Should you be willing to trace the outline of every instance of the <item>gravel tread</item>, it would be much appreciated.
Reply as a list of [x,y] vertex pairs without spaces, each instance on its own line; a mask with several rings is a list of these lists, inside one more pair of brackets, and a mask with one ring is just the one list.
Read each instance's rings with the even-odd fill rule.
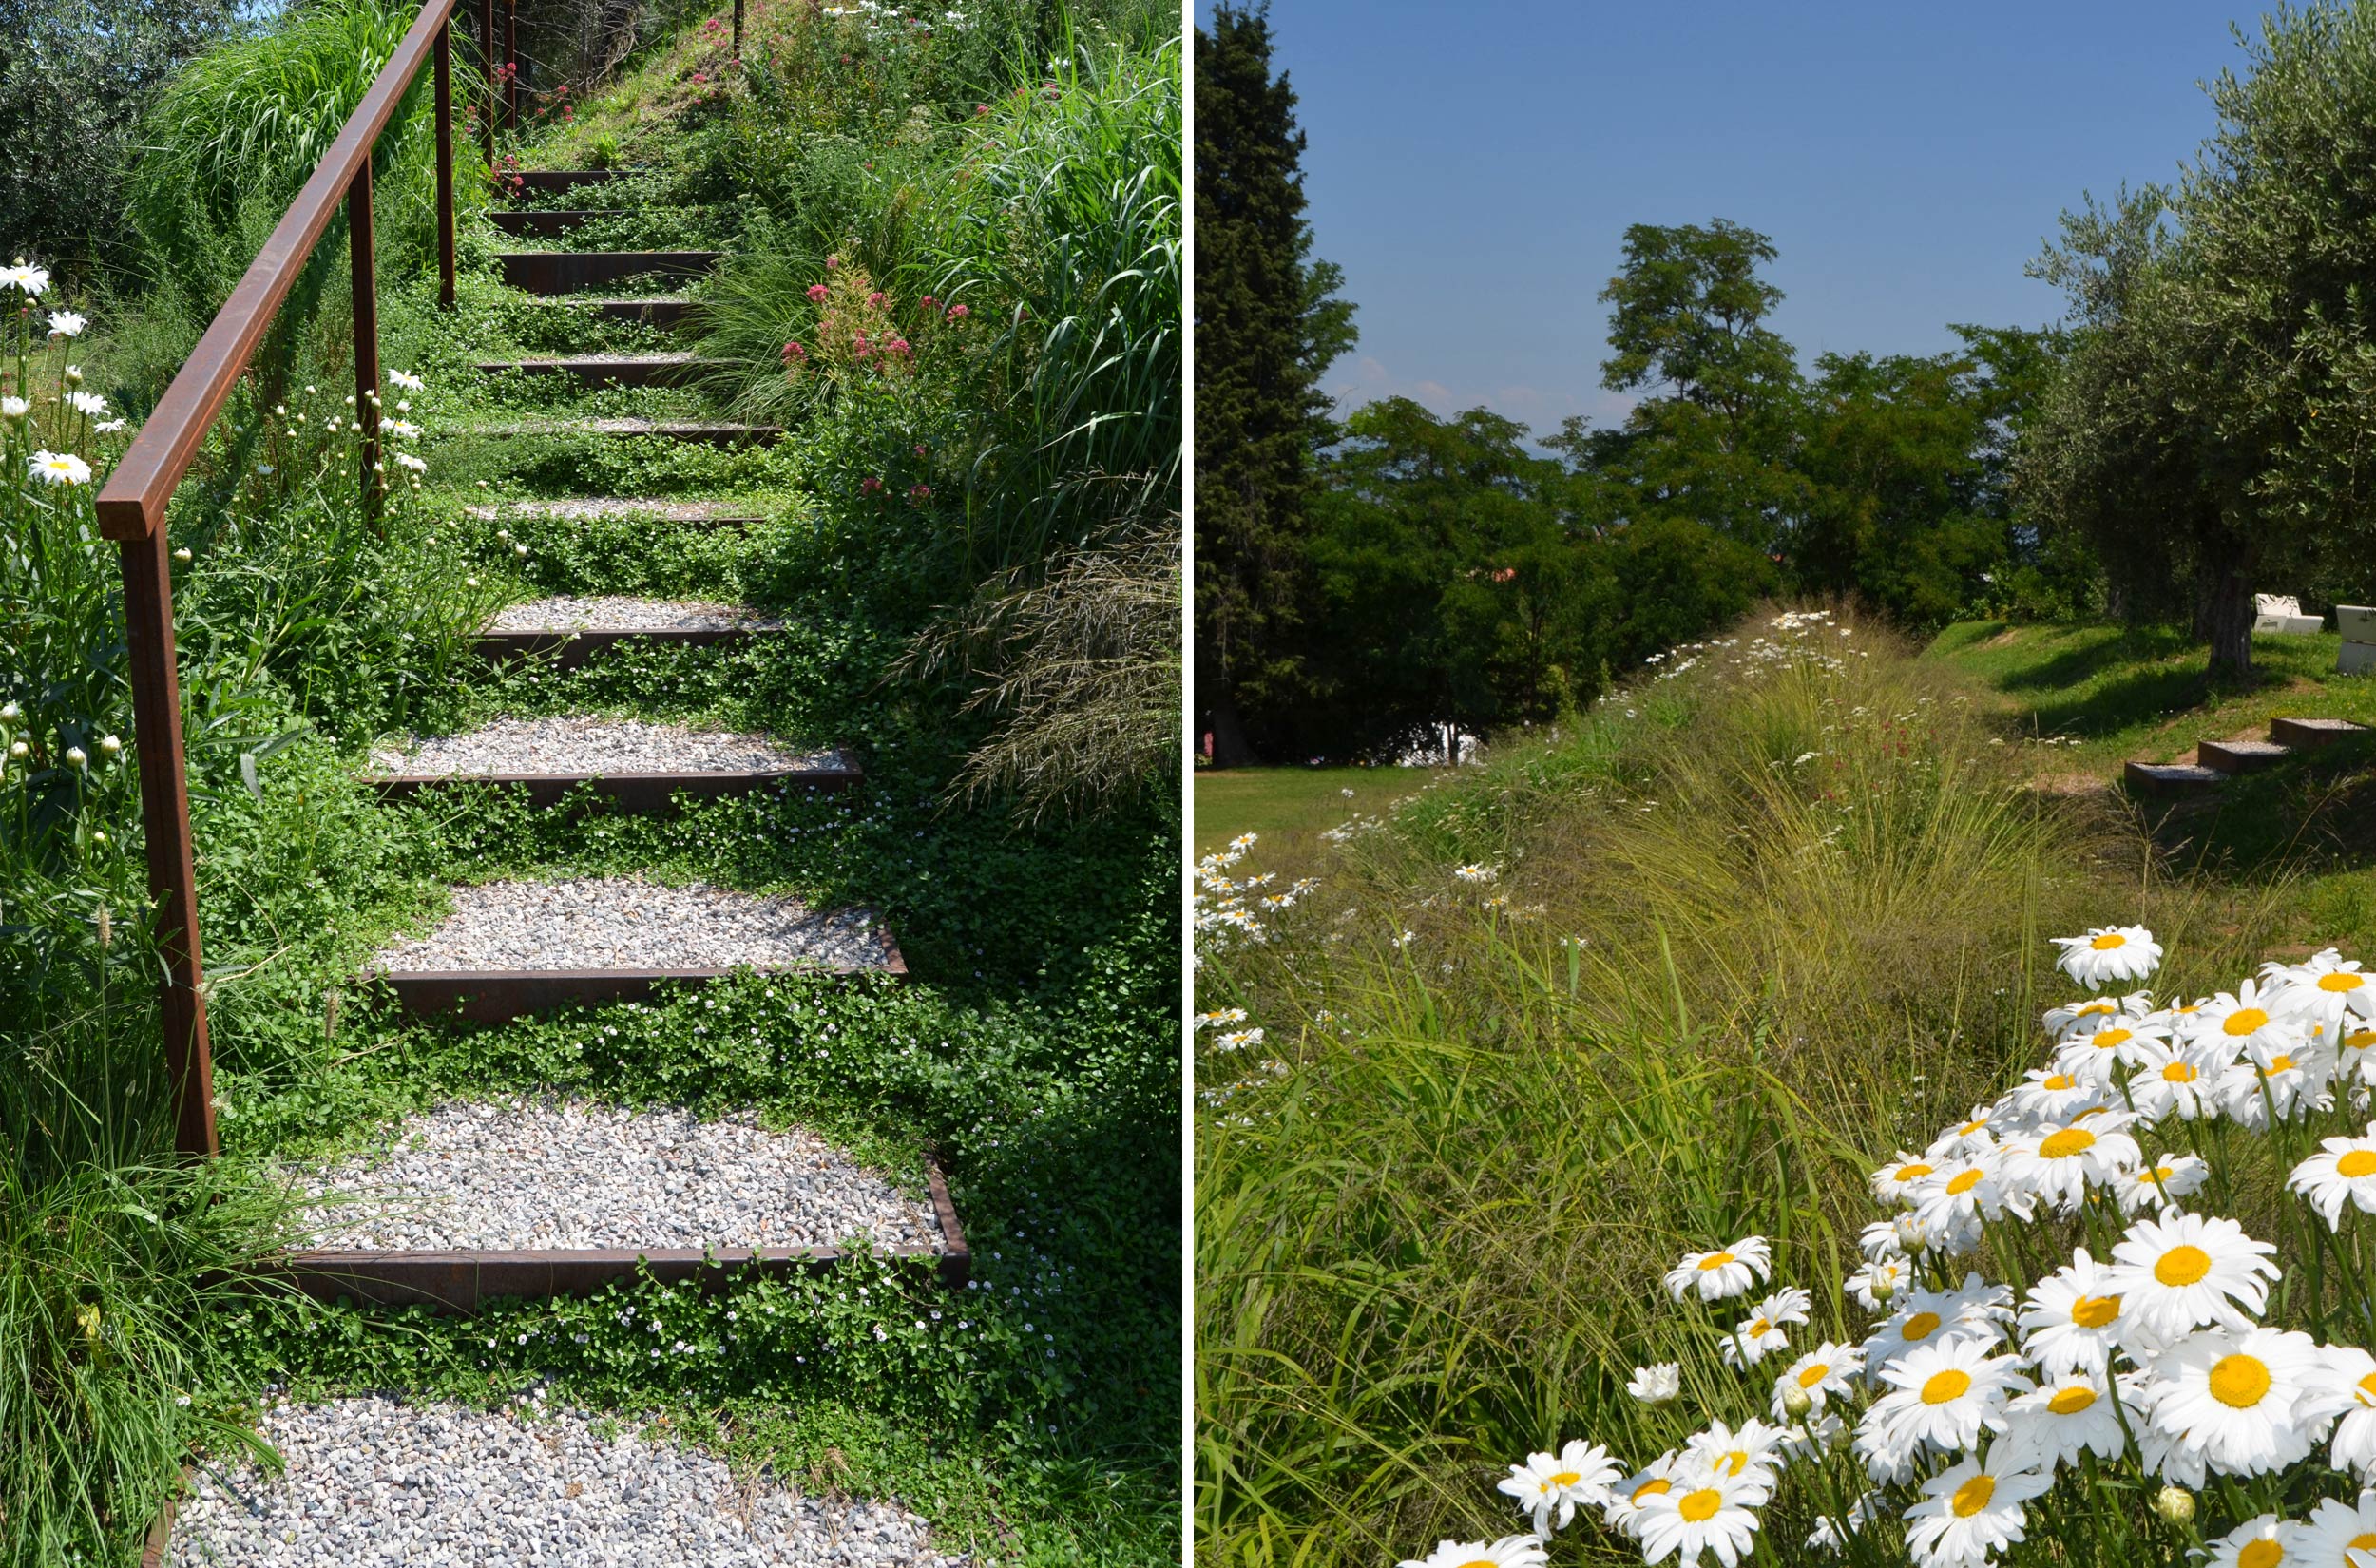
[[464,508],[469,515],[489,522],[508,518],[540,519],[565,519],[636,514],[663,520],[684,521],[743,516],[765,510],[768,504],[749,502],[591,497],[546,501],[517,501],[497,505],[474,505]]
[[630,1430],[605,1443],[581,1412],[481,1411],[447,1403],[407,1405],[385,1395],[272,1406],[260,1417],[260,1434],[287,1459],[286,1474],[274,1478],[255,1464],[201,1469],[196,1491],[182,1506],[164,1561],[171,1568],[323,1568],[402,1563],[497,1568],[750,1568],[784,1564],[819,1568],[945,1568],[965,1560],[934,1550],[928,1521],[893,1502],[805,1496],[771,1475],[741,1482],[722,1460],[699,1450],[649,1441]]
[[880,967],[888,962],[886,944],[874,912],[860,908],[821,913],[795,899],[749,894],[698,883],[675,887],[626,877],[583,877],[544,881],[511,880],[453,887],[451,913],[428,936],[399,941],[375,955],[373,967],[387,972],[477,970],[669,969],[823,966],[839,969]]
[[643,721],[588,717],[556,717],[537,718],[499,718],[475,730],[374,748],[370,755],[373,771],[383,775],[484,776],[493,774],[548,774],[581,776],[632,773],[772,772],[847,769],[848,759],[835,749],[794,751],[763,736]]
[[631,1110],[574,1100],[515,1099],[505,1102],[450,1102],[405,1120],[391,1150],[304,1171],[298,1178],[309,1200],[339,1195],[321,1209],[314,1248],[397,1250],[627,1248],[675,1249],[828,1246],[867,1241],[876,1249],[945,1247],[931,1204],[903,1195],[889,1176],[865,1167],[808,1129],[769,1132],[747,1111],[705,1121],[681,1109]]
[[782,628],[784,621],[762,616],[745,606],[721,602],[657,599],[623,596],[557,596],[510,605],[496,613],[484,627],[487,632],[507,634],[572,631],[719,630],[770,630]]

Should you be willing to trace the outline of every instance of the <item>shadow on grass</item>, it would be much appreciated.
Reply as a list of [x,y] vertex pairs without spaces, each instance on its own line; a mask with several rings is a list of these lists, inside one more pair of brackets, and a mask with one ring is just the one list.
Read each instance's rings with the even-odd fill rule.
[[[2194,639],[2173,627],[2128,628],[2116,635],[2064,649],[2040,664],[2010,673],[1992,682],[2005,692],[2077,687],[2124,665],[2169,660],[2201,648]],[[2198,672],[2156,671],[2156,675],[2192,673],[2201,678]]]
[[2206,797],[2146,804],[2143,817],[2156,844],[2180,867],[2230,878],[2261,880],[2290,874],[2323,874],[2376,868],[2376,736],[2348,737],[2263,771],[2232,778]]

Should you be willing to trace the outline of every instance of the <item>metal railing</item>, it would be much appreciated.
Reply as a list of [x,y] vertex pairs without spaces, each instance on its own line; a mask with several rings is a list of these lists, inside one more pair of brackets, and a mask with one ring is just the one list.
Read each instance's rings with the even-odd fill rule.
[[[373,230],[372,158],[376,143],[425,64],[433,62],[438,245],[443,306],[455,302],[455,259],[450,30],[458,0],[424,0],[421,11],[104,485],[95,502],[101,533],[120,545],[149,889],[157,905],[155,934],[165,973],[160,985],[165,1052],[176,1093],[178,1148],[209,1157],[218,1150],[177,661],[166,518],[168,504],[312,253],[342,204],[349,220],[357,419],[361,439],[360,482],[367,511],[380,504],[378,410],[374,400],[380,380]],[[493,0],[482,0],[480,43],[490,97],[481,123],[491,166],[498,76],[493,60]]]

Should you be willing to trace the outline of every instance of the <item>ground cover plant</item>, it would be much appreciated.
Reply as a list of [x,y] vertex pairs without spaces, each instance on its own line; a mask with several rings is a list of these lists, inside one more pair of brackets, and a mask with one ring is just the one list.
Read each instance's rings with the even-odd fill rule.
[[[1680,1253],[1762,1233],[1779,1281],[1823,1285],[1822,1333],[1863,1336],[1829,1285],[1856,1267],[1872,1167],[2013,1086],[2035,1061],[2037,1018],[2070,997],[2043,940],[2112,907],[2163,935],[2177,985],[2207,992],[2284,937],[2284,890],[2170,877],[2141,829],[2101,800],[2035,793],[1983,695],[1874,626],[1793,612],[1659,660],[1664,672],[1390,811],[1355,815],[1308,879],[1266,878],[1260,840],[1209,857],[1199,876],[1198,1530],[1208,1561],[1395,1560],[1442,1539],[1492,1541],[1511,1532],[1495,1485],[1512,1463],[1582,1436],[1620,1451],[1646,1415],[1625,1386],[1652,1346],[1684,1340],[1659,1282]],[[1613,1562],[1636,1552],[1624,1539],[1581,1530],[1557,1548]]]
[[[96,538],[88,503],[171,354],[134,300],[69,301],[37,264],[13,277],[5,391],[31,411],[0,429],[10,572],[0,593],[0,724],[18,752],[0,773],[0,1019],[10,1217],[0,1257],[11,1329],[0,1387],[0,1555],[29,1560],[126,1561],[186,1453],[236,1460],[267,1389],[303,1397],[386,1388],[526,1410],[572,1403],[821,1489],[891,1492],[931,1516],[946,1546],[993,1559],[1149,1562],[1177,1555],[1177,809],[1122,768],[1112,791],[968,789],[970,758],[1024,711],[977,700],[1004,667],[968,658],[919,665],[918,635],[949,609],[1063,583],[1039,516],[955,467],[919,471],[878,499],[871,443],[918,444],[858,396],[801,411],[780,445],[727,449],[585,434],[572,422],[715,410],[700,388],[576,391],[476,371],[477,359],[586,346],[586,326],[496,281],[492,230],[468,225],[458,309],[439,312],[432,280],[382,257],[388,504],[375,521],[357,506],[350,334],[335,294],[303,291],[183,488],[171,523],[223,1158],[201,1172],[176,1164],[159,1061],[114,549]],[[508,1101],[572,1094],[627,1105],[732,1106],[816,1129],[913,1185],[929,1149],[944,1162],[976,1254],[973,1289],[953,1299],[884,1263],[857,1263],[830,1282],[749,1280],[706,1297],[643,1280],[585,1300],[501,1304],[471,1319],[314,1306],[242,1288],[253,1265],[307,1223],[282,1194],[289,1169],[386,1144],[404,1115],[450,1099]],[[918,979],[904,986],[799,975],[746,976],[694,992],[476,1028],[406,1023],[356,981],[374,947],[438,916],[456,879],[626,870],[881,909]],[[749,729],[862,755],[866,782],[841,795],[794,787],[647,818],[553,811],[487,789],[406,807],[378,801],[362,776],[372,746],[508,717],[587,712]],[[648,650],[575,670],[477,671],[466,644],[490,609],[553,592],[734,595],[788,623],[750,648]],[[722,138],[776,111],[847,108],[858,73],[770,110],[740,79],[714,98],[722,48],[699,22],[653,56],[677,63],[680,123],[645,128],[650,192],[699,210],[716,243],[748,244],[710,185]],[[1045,355],[1012,342],[1002,377],[952,361],[933,415],[1094,470],[1115,453],[1100,435],[1153,409],[1128,382],[1018,411]],[[1027,34],[984,32],[967,56],[995,80],[952,87],[935,144],[968,156],[978,102],[1046,68],[1034,8]],[[508,507],[586,493],[735,504],[748,528],[663,532],[634,516],[561,520]],[[1036,227],[1029,189],[1007,192],[1000,263],[1063,277],[1044,249],[1098,237],[1098,211]],[[851,121],[858,150],[936,108],[891,96]],[[574,162],[568,137],[597,107],[503,149],[527,166]],[[1159,40],[1115,64],[1129,105],[1161,98]],[[1116,515],[1163,514],[1158,466],[1118,476]],[[951,569],[935,547],[971,526],[1007,553]],[[650,328],[604,326],[599,347],[656,348]],[[1097,124],[1098,106],[1044,100],[1027,113]],[[1070,538],[1111,541],[1094,493]],[[1136,632],[1123,642],[1142,668],[1177,652]],[[738,373],[784,375],[779,339]],[[986,316],[1008,303],[1004,283],[974,283]],[[45,478],[36,448],[85,466]],[[344,276],[335,236],[316,270]],[[603,243],[659,240],[619,223]],[[1134,215],[1122,244],[1160,235]]]

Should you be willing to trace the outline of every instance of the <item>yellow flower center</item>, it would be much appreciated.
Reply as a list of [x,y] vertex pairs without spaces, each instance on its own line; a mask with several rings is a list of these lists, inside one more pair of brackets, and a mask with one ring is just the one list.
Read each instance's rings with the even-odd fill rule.
[[1920,1389],[1920,1397],[1925,1405],[1939,1405],[1962,1397],[1969,1388],[1972,1381],[1970,1375],[1963,1369],[1951,1367],[1932,1375]]
[[2376,1045],[2376,1029],[2361,1029],[2345,1036],[2344,1044],[2353,1049],[2364,1050]]
[[2110,1014],[2116,1010],[2113,1003],[2109,1001],[2096,1001],[2076,1009],[2074,1016],[2079,1018]]
[[1546,1486],[1562,1487],[1570,1486],[1579,1482],[1581,1478],[1579,1472],[1563,1471],[1547,1478]]
[[1662,1495],[1672,1490],[1672,1481],[1661,1478],[1656,1478],[1645,1482],[1631,1495],[1630,1501],[1638,1503],[1646,1497],[1653,1495]]
[[1945,1189],[1949,1194],[1960,1195],[1979,1184],[1984,1177],[1984,1171],[1977,1167],[1958,1174],[1945,1184]]
[[2071,1315],[2075,1324],[2087,1329],[2099,1329],[2113,1322],[2119,1310],[2121,1298],[2117,1295],[2081,1296],[2073,1305]]
[[2156,1262],[2154,1270],[2155,1277],[2163,1285],[2175,1288],[2191,1285],[2202,1279],[2210,1271],[2212,1260],[2203,1249],[2188,1244],[2182,1244],[2170,1250]]
[[2266,1071],[2271,1075],[2290,1070],[2294,1064],[2292,1058],[2288,1054],[2281,1053],[2273,1056]]
[[2199,1074],[2192,1064],[2182,1061],[2175,1061],[2166,1065],[2160,1073],[2165,1081],[2182,1083],[2194,1081]]
[[2363,1149],[2352,1149],[2341,1156],[2337,1162],[2338,1173],[2347,1178],[2357,1179],[2376,1173],[2376,1152]]
[[1753,1338],[1761,1337],[1772,1331],[1772,1326],[1768,1320],[1762,1316],[1753,1320],[1748,1330],[1749,1336]]
[[1686,1522],[1698,1523],[1712,1518],[1717,1511],[1721,1503],[1721,1494],[1715,1488],[1702,1488],[1685,1495],[1677,1504],[1677,1512]]
[[2372,1372],[2359,1381],[2356,1386],[2358,1390],[2358,1401],[2364,1406],[2376,1407],[2376,1372]]
[[1942,1321],[1938,1314],[1926,1310],[1914,1314],[1907,1319],[1901,1328],[1902,1338],[1908,1342],[1923,1340],[1939,1328]]
[[2041,1081],[2041,1087],[2049,1091],[2063,1091],[2075,1087],[2075,1080],[2068,1075],[2058,1073],[2050,1076]]
[[1720,1251],[1704,1255],[1697,1265],[1699,1272],[1711,1272],[1735,1261],[1734,1255],[1729,1252]]
[[2249,1542],[2239,1553],[2236,1559],[2237,1568],[2277,1568],[2284,1558],[2283,1547],[2275,1540],[2265,1537]]
[[2091,1042],[2099,1050],[2112,1050],[2133,1039],[2133,1031],[2118,1026],[2098,1031],[2091,1039]]
[[1746,1468],[1750,1456],[1746,1449],[1735,1449],[1721,1455],[1713,1467],[1731,1478],[1737,1478]]
[[2096,1402],[2097,1396],[2092,1388],[2081,1386],[2058,1390],[2047,1402],[2048,1411],[2059,1416],[2075,1415],[2087,1409]]
[[1899,1168],[1892,1179],[1901,1184],[1913,1182],[1933,1173],[1934,1167],[1926,1163],[1911,1162]]
[[2215,1399],[2232,1408],[2246,1409],[2255,1407],[2269,1393],[2272,1380],[2265,1364],[2251,1355],[2236,1353],[2223,1358],[2212,1367],[2208,1380],[2210,1390]]
[[2070,1157],[2084,1152],[2097,1142],[2096,1135],[2084,1128],[2071,1127],[2054,1133],[2041,1141],[2039,1152],[2041,1157],[2052,1159]]
[[2365,984],[2365,976],[2355,972],[2335,972],[2322,976],[2317,984],[2320,989],[2331,992],[2344,992],[2359,988]]
[[2243,1036],[2251,1034],[2265,1026],[2269,1022],[2269,1016],[2265,1010],[2255,1007],[2240,1007],[2229,1015],[2223,1024],[2224,1031],[2231,1036]]
[[[1812,1389],[1829,1376],[1829,1364],[1815,1363],[1801,1370],[1797,1377],[1798,1384],[1804,1389]],[[2371,1374],[2371,1379],[2376,1379],[2376,1374]]]
[[1958,1518],[1969,1518],[1987,1506],[1992,1499],[1996,1483],[1993,1478],[1983,1473],[1973,1476],[1961,1484],[1951,1496],[1951,1508]]
[[1987,1124],[1987,1118],[1983,1116],[1972,1119],[1959,1126],[1957,1131],[1960,1136],[1968,1136],[1983,1129]]
[[2107,951],[2117,949],[2126,945],[2127,939],[2121,934],[2116,931],[2107,931],[2094,938],[2091,947],[2096,951]]
[[2347,1551],[2354,1551],[2376,1550],[2376,1532],[2363,1532],[2347,1543]]

